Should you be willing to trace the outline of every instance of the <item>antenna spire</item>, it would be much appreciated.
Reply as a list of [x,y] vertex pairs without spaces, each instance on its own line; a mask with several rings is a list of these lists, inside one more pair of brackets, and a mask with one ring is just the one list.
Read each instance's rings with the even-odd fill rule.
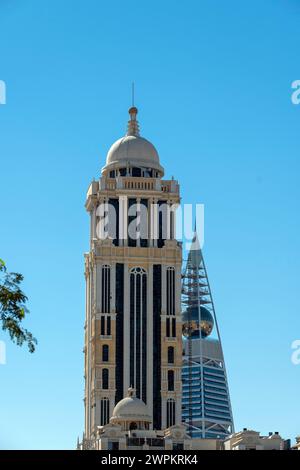
[[133,81],[132,83],[132,107],[134,107],[135,92],[135,85]]
[[132,82],[132,105],[129,110],[130,119],[128,122],[127,136],[134,136],[138,137],[140,135],[139,132],[139,125],[137,119],[137,117],[138,109],[134,106],[135,92],[134,82]]

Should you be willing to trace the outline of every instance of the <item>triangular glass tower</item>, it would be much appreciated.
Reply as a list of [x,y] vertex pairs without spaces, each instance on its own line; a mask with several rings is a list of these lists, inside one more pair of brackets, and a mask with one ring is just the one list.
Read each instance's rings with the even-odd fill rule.
[[187,424],[190,436],[194,438],[223,438],[233,432],[233,420],[225,364],[217,320],[205,265],[197,236],[196,230],[183,274],[182,292],[183,352],[182,387],[182,420]]

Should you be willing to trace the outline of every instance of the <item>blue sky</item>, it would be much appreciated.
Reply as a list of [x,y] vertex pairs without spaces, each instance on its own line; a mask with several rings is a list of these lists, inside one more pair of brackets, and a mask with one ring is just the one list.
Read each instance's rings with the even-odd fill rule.
[[299,405],[300,367],[291,363],[291,342],[300,338],[299,295],[300,254],[298,245],[300,228],[299,205],[299,141],[300,107],[291,104],[291,82],[300,78],[299,43],[300,2],[293,0],[254,0],[250,2],[205,0],[178,2],[114,1],[0,0],[0,77],[7,85],[7,105],[0,105],[0,257],[5,259],[9,268],[23,273],[31,312],[25,325],[38,337],[39,345],[34,356],[10,343],[1,331],[0,339],[7,340],[7,365],[0,365],[0,448],[73,448],[83,428],[83,354],[84,292],[83,253],[88,250],[89,222],[84,207],[85,194],[91,178],[99,176],[109,146],[125,132],[132,79],[136,84],[136,97],[142,134],[156,145],[167,176],[179,179],[184,203],[205,203],[205,256],[225,352],[236,428],[249,427],[263,432],[278,431],[285,437],[293,439],[300,432]]

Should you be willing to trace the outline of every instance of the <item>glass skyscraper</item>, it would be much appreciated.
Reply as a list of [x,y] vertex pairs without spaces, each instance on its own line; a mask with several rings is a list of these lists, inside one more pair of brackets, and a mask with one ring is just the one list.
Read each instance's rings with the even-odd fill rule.
[[211,292],[204,261],[196,233],[195,234],[183,276],[182,291],[183,351],[182,386],[182,421],[187,424],[190,436],[194,438],[223,438],[233,432],[233,420],[228,385],[224,359],[219,331]]

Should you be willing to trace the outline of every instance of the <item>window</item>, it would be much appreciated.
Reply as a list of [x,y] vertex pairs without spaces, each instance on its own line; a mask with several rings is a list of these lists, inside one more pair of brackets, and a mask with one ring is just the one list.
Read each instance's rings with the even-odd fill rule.
[[137,203],[136,199],[130,198],[128,200],[128,246],[132,247],[136,247],[137,245],[137,232],[136,234],[137,226]]
[[107,369],[103,369],[102,372],[102,389],[108,389],[109,387],[109,370]]
[[111,320],[110,316],[106,316],[102,315],[101,317],[100,324],[100,335],[103,336],[110,336],[111,334]]
[[115,441],[108,441],[108,450],[119,450],[119,442]]
[[174,372],[173,370],[169,370],[168,373],[168,391],[174,391]]
[[167,318],[166,321],[166,337],[172,338],[176,338],[176,318]]
[[136,422],[131,422],[129,428],[129,430],[136,430],[138,427]]
[[100,424],[102,426],[106,425],[109,421],[109,400],[106,396],[105,398],[102,398],[100,403],[101,407]]
[[140,204],[140,246],[143,247],[147,247],[148,245],[148,200],[146,199],[141,199]]
[[[119,203],[119,198],[109,198],[108,202],[108,206],[106,211],[107,219],[106,221],[102,220],[104,224],[105,222],[106,230],[108,229],[108,234],[106,231],[106,236],[112,239],[115,246],[119,246],[119,214],[120,210]],[[107,313],[110,311],[105,309],[102,313]],[[108,226],[106,225],[108,221]],[[109,280],[110,282],[110,277]]]
[[174,318],[172,318],[172,329],[171,336],[174,338],[176,338],[176,319]]
[[141,267],[135,267],[130,272],[130,382],[136,390],[136,396],[147,403],[146,391],[147,387],[147,303],[147,272]]
[[160,264],[153,264],[153,291],[152,295],[153,305],[153,373],[153,401],[155,404],[153,411],[153,425],[154,429],[161,429],[162,425],[161,420],[161,374],[161,319],[162,283],[162,270]]
[[184,450],[184,444],[182,443],[173,443],[173,450]]
[[102,336],[105,335],[105,316],[101,316],[101,320],[99,321],[101,321],[100,332]]
[[110,311],[110,266],[108,265],[103,265],[102,268],[102,294],[101,301],[102,299],[101,305],[101,309],[102,313],[109,313]]
[[169,364],[173,364],[174,362],[174,347],[170,346],[172,347],[168,347],[168,362]]
[[173,399],[168,399],[167,402],[167,427],[173,426],[175,423],[175,400]]
[[123,315],[124,307],[124,265],[120,263],[116,263],[116,280],[115,285],[116,307],[117,316],[116,317],[116,338],[115,342],[116,352],[116,394],[115,401],[116,403],[123,398],[123,341],[124,319]]
[[107,335],[110,336],[111,334],[111,320],[110,316],[107,316]]
[[141,168],[133,167],[132,170],[132,176],[135,177],[141,177]]
[[170,333],[170,320],[168,317],[166,320],[166,337],[170,337],[171,336]]
[[109,346],[107,345],[103,345],[102,348],[102,361],[104,362],[108,362],[109,360]]
[[173,267],[168,267],[166,272],[167,280],[167,315],[175,315],[175,268]]

